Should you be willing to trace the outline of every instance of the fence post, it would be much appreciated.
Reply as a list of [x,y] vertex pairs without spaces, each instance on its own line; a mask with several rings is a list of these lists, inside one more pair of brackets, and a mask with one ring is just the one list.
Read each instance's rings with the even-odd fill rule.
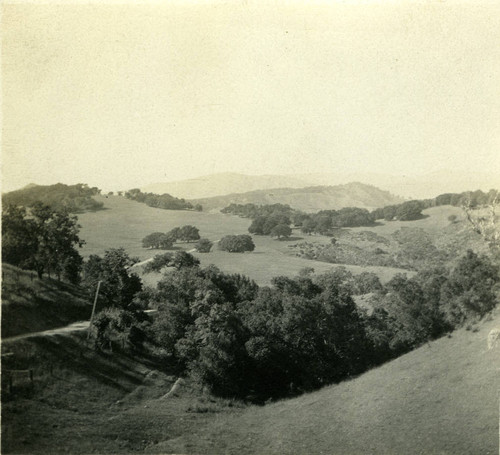
[[29,375],[31,384],[33,384],[33,369],[30,369],[29,371]]

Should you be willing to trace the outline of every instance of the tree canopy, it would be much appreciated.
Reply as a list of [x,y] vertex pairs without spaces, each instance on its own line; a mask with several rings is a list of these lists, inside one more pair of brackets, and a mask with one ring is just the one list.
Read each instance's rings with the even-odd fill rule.
[[219,247],[222,251],[235,252],[239,252],[252,251],[256,248],[250,235],[243,234],[241,235],[229,235],[222,238],[219,243]]
[[81,247],[85,242],[79,238],[79,227],[76,217],[70,215],[64,210],[56,210],[40,202],[35,202],[29,212],[25,208],[12,205],[5,206],[2,215],[2,260],[25,269],[35,269],[40,279],[45,272],[50,276],[53,272],[59,279],[63,276],[73,283],[78,282],[82,259],[76,248]]

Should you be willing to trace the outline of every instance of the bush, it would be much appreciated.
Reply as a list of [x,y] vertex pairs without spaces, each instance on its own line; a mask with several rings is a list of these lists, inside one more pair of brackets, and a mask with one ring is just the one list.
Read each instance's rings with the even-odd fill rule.
[[465,320],[473,318],[481,317],[494,308],[497,302],[496,298],[495,287],[499,281],[499,270],[497,266],[493,264],[489,258],[485,256],[479,256],[469,249],[465,256],[461,258],[458,264],[451,272],[448,281],[442,286],[441,295],[442,306],[445,313],[446,320],[450,323],[455,326],[462,324]]
[[196,250],[201,253],[206,253],[210,252],[213,245],[213,243],[209,240],[205,238],[199,240],[195,247]]
[[273,237],[277,237],[279,240],[282,236],[286,238],[290,236],[292,232],[291,228],[286,224],[278,224],[271,230],[270,235]]
[[219,249],[223,251],[234,252],[239,252],[252,251],[256,248],[250,235],[242,234],[244,235],[229,235],[222,238],[219,243]]
[[174,241],[175,243],[175,238],[167,234],[159,232],[155,232],[150,234],[143,238],[142,242],[143,248],[164,249],[168,249],[172,248]]

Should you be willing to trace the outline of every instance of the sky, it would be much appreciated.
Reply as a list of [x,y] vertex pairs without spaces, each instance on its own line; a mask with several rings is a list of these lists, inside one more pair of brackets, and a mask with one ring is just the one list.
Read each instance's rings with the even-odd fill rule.
[[391,2],[251,1],[173,1],[168,3],[94,2],[68,3],[8,1],[2,5],[2,192],[29,184],[85,183],[105,189],[125,189],[154,182],[179,180],[219,172],[265,174],[378,172],[399,175],[417,175],[445,169],[476,172],[500,173],[500,2],[405,1]]

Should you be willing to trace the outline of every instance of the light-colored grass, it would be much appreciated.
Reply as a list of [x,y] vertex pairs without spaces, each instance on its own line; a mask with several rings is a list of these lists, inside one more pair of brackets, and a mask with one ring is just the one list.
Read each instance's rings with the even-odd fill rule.
[[186,434],[176,440],[164,441],[148,450],[155,453],[256,454],[441,454],[498,454],[498,399],[500,360],[500,348],[487,350],[487,335],[493,327],[500,327],[500,314],[491,321],[479,323],[476,331],[458,330],[450,338],[444,337],[352,380],[295,399],[282,401],[262,407],[253,407],[238,416],[219,416],[208,426],[192,434]]
[[[143,237],[154,231],[166,232],[175,227],[190,224],[199,228],[201,236],[216,241],[225,235],[246,233],[251,220],[219,213],[161,210],[117,196],[106,198],[98,198],[105,203],[106,210],[78,215],[81,226],[81,236],[87,243],[81,250],[82,255],[103,254],[106,249],[123,246],[131,256],[146,260],[163,251],[142,248],[141,243]],[[210,253],[200,254],[194,253],[200,260],[203,266],[214,264],[224,272],[245,274],[256,281],[260,285],[269,285],[272,277],[279,275],[294,276],[304,267],[313,267],[318,274],[339,266],[296,257],[290,254],[287,245],[297,242],[302,236],[299,231],[294,230],[295,240],[281,241],[265,236],[252,236],[256,247],[254,252],[241,254],[219,251],[215,245]],[[376,272],[382,281],[387,282],[395,273],[407,271],[399,269],[380,267],[362,267],[349,265],[345,266],[354,273],[360,273],[365,270]],[[144,277],[146,283],[153,285],[158,278],[157,274]],[[191,251],[193,244],[178,243],[175,247]],[[314,240],[320,242],[330,242],[327,237],[316,236]]]

